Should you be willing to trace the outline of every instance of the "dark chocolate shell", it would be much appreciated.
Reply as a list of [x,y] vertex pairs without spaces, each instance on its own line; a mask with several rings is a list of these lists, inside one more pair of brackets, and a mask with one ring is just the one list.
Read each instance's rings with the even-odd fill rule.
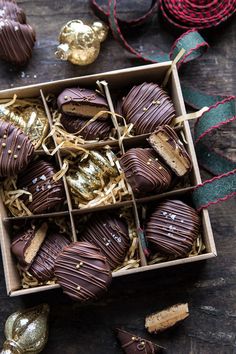
[[[67,132],[74,134],[74,133],[78,133],[77,135],[81,136],[83,139],[88,140],[103,140],[108,138],[112,128],[112,124],[110,122],[97,120],[90,123],[83,130],[83,126],[87,123],[87,121],[78,117],[66,115],[63,114],[60,121],[63,126]],[[81,129],[83,131],[79,132]]]
[[0,20],[2,20],[6,19],[21,23],[21,24],[25,24],[26,22],[26,16],[24,12],[16,3],[12,1],[0,0]]
[[18,65],[24,65],[30,58],[32,54],[32,50],[35,42],[35,32],[30,25],[24,24],[10,20],[5,19],[0,21],[0,58],[4,60],[12,63]]
[[42,160],[38,160],[36,161],[32,161],[28,166],[27,170],[20,174],[17,180],[17,187],[21,189],[25,189],[32,194],[32,201],[30,201],[28,195],[22,195],[21,198],[29,210],[34,214],[41,214],[50,211],[58,205],[64,202],[65,196],[63,184],[62,180],[54,181],[53,177],[57,171],[52,164],[46,161]]
[[120,159],[120,164],[125,174],[127,180],[136,196],[144,196],[148,193],[152,193],[163,192],[169,188],[171,181],[171,173],[168,168],[159,161],[156,153],[153,149],[149,148],[132,148],[127,151]]
[[196,238],[198,237],[200,229],[200,219],[196,210],[179,200],[165,200],[157,205],[157,206],[150,216],[146,224],[145,231],[147,240],[153,250],[176,256],[185,256],[191,249]]
[[161,125],[169,124],[175,116],[175,110],[172,102],[170,98],[165,91],[156,84],[152,83],[148,83],[144,83],[133,87],[128,94],[123,100],[122,105],[122,111],[123,115],[128,123],[132,123],[134,126],[135,135],[139,135],[155,131],[156,128]]
[[163,348],[148,340],[142,338],[132,333],[125,331],[121,329],[117,329],[116,331],[117,333],[117,337],[119,341],[124,352],[124,353],[129,354],[155,354],[159,353],[163,351]]
[[106,259],[97,247],[87,242],[75,242],[66,247],[63,251],[57,258],[55,266],[55,275],[64,292],[75,300],[84,301],[92,299],[96,299],[102,295],[107,289],[111,281],[111,271]]
[[32,158],[34,152],[34,148],[28,136],[23,133],[20,129],[9,123],[4,121],[0,120],[0,177],[10,177],[15,176],[26,168]]
[[[98,112],[103,111],[108,111],[108,105],[106,99],[95,91],[85,88],[66,88],[58,97],[57,102],[59,110],[66,114],[77,116],[85,119],[89,119],[95,116]],[[103,120],[108,118],[108,114],[104,112],[99,118],[99,120]]]
[[103,213],[99,214],[92,215],[92,219],[88,221],[88,225],[79,237],[79,240],[83,241],[87,241],[93,244],[99,248],[104,256],[106,256],[109,265],[112,270],[118,267],[123,262],[128,250],[130,245],[130,241],[127,223],[126,224],[125,220],[115,215],[111,215]]
[[58,256],[63,250],[67,246],[71,243],[65,235],[58,233],[53,233],[47,234],[47,236],[39,250],[33,262],[28,270],[28,272],[32,275],[38,280],[44,282],[54,278],[54,272],[55,262]]

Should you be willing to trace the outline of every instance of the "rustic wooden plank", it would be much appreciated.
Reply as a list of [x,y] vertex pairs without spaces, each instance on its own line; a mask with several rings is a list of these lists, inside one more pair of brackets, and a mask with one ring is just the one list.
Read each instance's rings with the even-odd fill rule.
[[[235,281],[236,261],[236,228],[235,223],[236,207],[235,198],[210,209],[210,214],[219,257],[200,264],[187,265],[172,269],[157,271],[115,280],[107,297],[94,304],[80,305],[64,297],[59,290],[25,297],[10,299],[6,296],[2,265],[0,269],[0,319],[2,324],[0,332],[0,340],[3,341],[3,323],[8,315],[22,306],[29,306],[42,302],[48,302],[51,306],[49,342],[43,353],[48,354],[116,354],[121,353],[112,331],[119,326],[151,339],[166,347],[171,354],[206,354],[210,353],[225,354],[236,354],[236,285]],[[25,0],[18,3],[25,9],[30,23],[37,29],[37,42],[32,59],[27,67],[17,70],[9,64],[0,63],[0,89],[88,74],[142,64],[117,44],[110,35],[106,42],[102,45],[101,54],[95,63],[87,67],[81,68],[57,60],[54,55],[59,30],[64,23],[76,17],[92,19],[93,15],[88,3],[82,0],[54,1],[37,0],[35,1]],[[213,33],[206,33],[212,47],[203,58],[182,68],[180,74],[181,78],[184,82],[211,93],[234,94],[236,90],[236,72],[234,68],[236,52],[236,21],[231,21],[227,26]],[[189,302],[191,316],[182,324],[168,332],[157,336],[149,336],[144,329],[144,319],[147,314],[159,310],[178,302]],[[141,50],[145,47],[152,51],[158,46],[164,50],[168,50],[176,35],[163,25],[156,15],[151,23],[128,35],[129,42]],[[236,160],[236,123],[221,129],[215,136],[215,142],[219,149]],[[123,17],[131,17],[140,13],[147,5],[145,1],[136,0],[131,2],[123,1],[119,7]]]

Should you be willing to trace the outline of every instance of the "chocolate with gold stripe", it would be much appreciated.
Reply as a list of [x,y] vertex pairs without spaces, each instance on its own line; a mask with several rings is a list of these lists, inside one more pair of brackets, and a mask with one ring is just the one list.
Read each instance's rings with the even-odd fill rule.
[[87,226],[80,236],[78,236],[79,240],[83,241],[87,241],[93,244],[99,248],[104,256],[106,256],[109,265],[112,270],[119,266],[123,261],[129,248],[130,242],[127,223],[126,224],[125,220],[115,215],[111,215],[103,213],[100,213],[92,215],[92,224],[89,220]]
[[98,248],[90,243],[86,242],[75,242],[66,247],[61,254],[57,257],[55,265],[55,275],[64,292],[75,300],[84,301],[92,299],[96,299],[106,291],[111,281],[111,272],[105,256],[103,256]]
[[39,214],[50,211],[58,205],[64,202],[65,196],[62,180],[54,181],[53,177],[57,171],[52,164],[44,160],[39,160],[35,161],[32,161],[28,166],[27,170],[20,174],[17,180],[17,187],[26,190],[32,194],[32,201],[30,200],[28,195],[25,194],[20,197],[29,210],[34,214]]
[[194,209],[181,201],[177,200],[165,200],[157,205],[157,206],[150,216],[146,224],[145,231],[146,237],[151,247],[156,251],[177,256],[185,256],[191,249],[194,241],[198,236],[200,229],[200,217]]
[[135,195],[142,196],[152,192],[162,192],[168,189],[170,185],[171,181],[171,173],[168,168],[159,161],[156,153],[153,149],[149,148],[132,148],[123,155],[120,160],[120,164],[131,187]]
[[127,96],[123,99],[122,106],[122,111],[123,115],[128,123],[132,123],[134,126],[135,135],[139,135],[152,132],[159,126],[162,125],[169,124],[175,116],[175,110],[172,102],[170,98],[164,90],[156,84],[152,83],[145,83],[135,86],[130,90]]
[[20,172],[25,169],[33,156],[34,148],[28,136],[23,133],[20,129],[9,123],[4,121],[0,120],[0,177],[9,177],[16,176]]

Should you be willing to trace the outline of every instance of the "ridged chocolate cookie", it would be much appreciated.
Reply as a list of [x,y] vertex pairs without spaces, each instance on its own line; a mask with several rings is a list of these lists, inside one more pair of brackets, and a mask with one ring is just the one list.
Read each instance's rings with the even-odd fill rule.
[[0,58],[6,61],[12,62],[17,65],[23,65],[31,58],[32,54],[33,47],[36,39],[34,29],[30,25],[17,22],[8,19],[0,20]]
[[136,196],[143,196],[148,193],[155,192],[163,192],[169,188],[172,179],[170,170],[159,161],[156,153],[153,149],[149,148],[132,148],[125,153],[120,159],[120,164],[131,187],[133,191]]
[[130,241],[128,229],[128,226],[124,219],[117,216],[103,213],[100,213],[92,215],[92,219],[89,219],[88,224],[84,231],[79,236],[78,234],[78,239],[82,241],[87,241],[93,244],[99,248],[104,256],[106,256],[109,265],[112,270],[122,264],[126,255],[130,245]]
[[170,98],[165,91],[156,84],[152,83],[145,83],[135,86],[130,90],[127,96],[123,99],[122,106],[122,111],[123,115],[128,123],[132,123],[134,126],[135,135],[139,135],[155,131],[158,126],[162,125],[169,124],[175,116],[175,110],[172,102]]
[[82,136],[83,139],[88,140],[100,140],[108,138],[112,128],[112,124],[108,121],[103,121],[97,120],[92,122],[87,125],[86,126],[87,121],[78,117],[66,115],[63,114],[60,121],[63,126],[67,132],[74,134],[74,133],[78,133],[78,135]]
[[52,164],[46,161],[42,160],[38,160],[36,161],[32,161],[28,166],[27,170],[20,174],[17,180],[17,187],[26,190],[32,194],[32,201],[30,200],[28,195],[24,194],[21,197],[24,203],[30,211],[34,214],[41,214],[50,211],[58,205],[64,202],[65,198],[64,188],[62,180],[54,181],[53,177],[57,171]]
[[165,200],[157,205],[157,206],[150,216],[146,224],[145,231],[146,237],[152,249],[167,254],[178,256],[185,256],[191,249],[194,241],[198,236],[200,229],[200,219],[198,213],[191,207],[179,200]]
[[64,292],[75,300],[84,301],[92,299],[96,299],[106,291],[111,281],[111,271],[106,259],[97,247],[87,242],[75,242],[66,247],[63,251],[57,258],[55,266],[55,275]]
[[[66,114],[79,116],[84,119],[89,119],[95,116],[98,112],[103,111],[108,111],[108,105],[106,99],[95,91],[85,88],[81,88],[68,88],[63,91],[58,97],[57,102],[59,110]],[[104,113],[98,118],[101,120],[108,118],[108,114]]]
[[23,133],[20,129],[11,124],[0,119],[0,177],[10,177],[15,176],[26,168],[33,156],[34,148],[28,136]]

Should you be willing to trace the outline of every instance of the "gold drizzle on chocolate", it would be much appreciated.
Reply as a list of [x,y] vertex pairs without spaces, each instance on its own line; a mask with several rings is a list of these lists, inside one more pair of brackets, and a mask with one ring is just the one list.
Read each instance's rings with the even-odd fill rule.
[[[61,254],[57,257],[55,265],[55,275],[64,292],[75,300],[84,301],[91,299],[96,299],[106,291],[111,281],[111,274],[109,266],[106,259],[97,247],[87,242],[75,242],[66,247]],[[82,263],[82,265],[77,270],[76,265]]]

